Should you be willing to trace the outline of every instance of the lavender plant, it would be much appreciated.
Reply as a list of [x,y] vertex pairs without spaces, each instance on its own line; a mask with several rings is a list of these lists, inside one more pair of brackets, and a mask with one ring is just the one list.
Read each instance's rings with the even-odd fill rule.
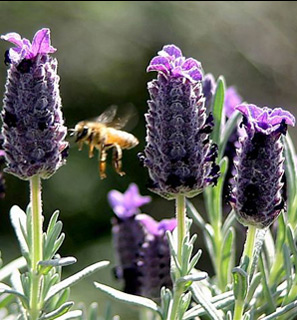
[[[139,208],[151,201],[150,197],[140,195],[137,185],[131,184],[124,194],[112,189],[108,198],[115,214],[112,223],[113,242],[117,256],[116,276],[124,281],[124,292],[96,282],[96,288],[117,300],[139,307],[142,319],[182,320],[199,319],[251,319],[294,319],[297,311],[297,246],[297,178],[294,147],[286,128],[295,124],[294,116],[281,108],[271,109],[243,103],[232,86],[225,91],[225,80],[221,75],[216,82],[212,74],[204,75],[201,64],[193,58],[185,58],[179,48],[174,45],[166,45],[151,61],[147,69],[158,73],[157,78],[147,83],[150,97],[148,102],[146,147],[140,158],[149,173],[149,189],[164,198],[176,202],[176,217],[158,222],[148,215],[140,212]],[[5,55],[9,67],[2,114],[3,147],[7,165],[5,171],[30,182],[31,200],[26,213],[15,205],[9,214],[21,248],[22,257],[0,269],[0,316],[8,320],[11,314],[18,314],[15,318],[27,320],[44,319],[100,319],[97,304],[70,311],[74,303],[68,300],[69,287],[88,275],[106,266],[109,262],[99,262],[61,281],[61,268],[75,262],[73,257],[61,258],[57,253],[63,241],[62,222],[58,220],[58,211],[53,214],[45,232],[42,225],[41,179],[49,179],[66,161],[68,144],[65,140],[66,130],[63,121],[56,60],[51,55],[57,50],[50,45],[50,29],[40,29],[32,42],[13,32],[1,37],[15,45]],[[214,271],[212,278],[202,271],[198,263],[202,253],[201,249],[193,255],[196,235],[191,236],[190,229],[193,220],[200,228]],[[231,160],[234,164],[230,201],[233,210],[223,217],[223,187]],[[236,220],[248,229],[241,258],[236,256]],[[204,197],[206,214],[200,215],[189,199],[202,193]],[[228,142],[233,141],[237,151],[237,157],[226,157]],[[286,200],[281,191],[284,172],[286,172]],[[108,307],[104,319],[114,319]],[[231,137],[239,129],[238,142]]]
[[[287,125],[294,125],[295,119],[290,113],[280,108],[274,110],[241,103],[241,99],[231,87],[225,96],[225,82],[222,76],[216,81],[209,75],[204,76],[200,65],[196,60],[184,58],[177,47],[170,45],[164,47],[157,57],[151,61],[148,71],[158,71],[158,79],[148,84],[151,99],[147,116],[147,145],[141,158],[148,169],[150,178],[149,189],[168,199],[177,199],[177,228],[173,233],[167,232],[171,255],[171,267],[172,289],[164,286],[161,290],[161,302],[122,292],[98,283],[96,287],[113,298],[151,311],[153,316],[144,315],[142,319],[275,319],[294,319],[297,309],[296,267],[297,263],[296,235],[297,217],[295,150],[287,132]],[[232,209],[224,219],[223,212],[223,187],[228,167],[228,158],[224,156],[228,140],[236,128],[241,130],[235,145],[238,149],[233,172],[233,188],[230,198]],[[185,203],[189,215],[201,230],[214,268],[214,276],[210,277],[196,268],[201,254],[200,250],[192,257],[195,236],[190,238],[189,228],[192,221],[185,216]],[[246,243],[240,261],[236,254],[236,219],[248,227]],[[206,206],[206,219],[201,216],[191,202],[184,198],[196,195],[203,190]],[[286,207],[280,191],[285,167],[287,177],[288,199]],[[216,152],[210,153],[214,141],[218,146],[218,159],[220,163],[220,177],[214,161]],[[204,101],[213,115],[206,117]],[[194,175],[194,183],[189,183]],[[198,158],[193,158],[192,151]],[[274,223],[274,228],[268,229]]]
[[0,292],[2,299],[13,296],[17,299],[18,305],[16,309],[17,319],[72,319],[81,315],[81,310],[69,311],[74,303],[68,300],[69,292],[69,287],[88,275],[108,264],[107,262],[101,262],[88,267],[74,275],[61,281],[61,268],[77,261],[72,257],[61,258],[57,253],[64,240],[65,235],[61,233],[62,227],[62,222],[58,220],[58,212],[53,213],[46,231],[43,231],[43,224],[41,193],[41,179],[47,179],[55,173],[59,167],[64,164],[67,153],[68,144],[65,140],[67,129],[63,123],[59,85],[59,77],[57,73],[57,60],[49,56],[57,50],[50,44],[50,29],[41,29],[35,34],[32,43],[15,32],[0,37],[16,46],[6,51],[6,63],[10,65],[8,70],[2,117],[3,124],[2,133],[4,140],[3,147],[7,164],[5,171],[14,175],[21,179],[30,181],[30,203],[25,214],[18,206],[13,206],[10,212],[10,218],[20,244],[21,252],[26,261],[25,266],[15,263],[9,273],[4,274],[0,280],[10,277],[10,286],[0,282]]

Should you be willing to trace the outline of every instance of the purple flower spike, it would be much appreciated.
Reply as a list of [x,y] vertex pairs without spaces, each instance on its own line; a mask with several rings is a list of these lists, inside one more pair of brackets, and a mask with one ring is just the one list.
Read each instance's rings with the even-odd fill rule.
[[259,228],[267,227],[277,218],[284,206],[284,201],[282,197],[282,188],[283,184],[281,180],[284,173],[283,162],[284,162],[283,151],[283,145],[281,135],[286,133],[287,129],[287,125],[295,125],[295,119],[292,114],[279,108],[273,110],[266,107],[260,108],[254,105],[245,105],[244,104],[235,108],[243,114],[244,118],[243,123],[245,130],[245,136],[239,139],[239,147],[237,151],[238,158],[235,162],[236,173],[230,202],[233,207],[240,222],[245,225],[253,225]]
[[144,205],[150,202],[151,198],[148,196],[142,196],[139,194],[139,190],[137,185],[132,183],[129,187],[125,193],[120,193],[119,191],[115,190],[110,191],[108,195],[108,200],[114,212],[118,218],[122,219],[126,219],[131,217],[139,212],[139,208]]
[[180,49],[173,45],[165,46],[156,58],[152,58],[147,71],[158,71],[158,78],[148,83],[148,88],[150,96],[148,114],[145,115],[147,124],[147,135],[146,140],[147,144],[142,158],[144,165],[148,168],[151,182],[149,188],[160,195],[168,199],[175,198],[177,194],[182,194],[188,197],[194,196],[201,192],[205,186],[215,184],[218,177],[219,167],[214,163],[217,153],[217,147],[211,143],[209,138],[213,125],[213,117],[206,115],[202,90],[202,71],[200,63],[192,58],[184,58]]
[[24,38],[22,39],[20,35],[16,33],[10,33],[1,36],[1,39],[8,41],[17,46],[9,49],[9,58],[13,64],[18,64],[24,59],[31,59],[35,58],[39,54],[44,54],[53,53],[57,50],[51,46],[50,41],[50,30],[46,28],[40,29],[42,30],[37,31],[33,39],[32,44],[28,39]]
[[228,87],[225,93],[225,97],[224,106],[225,113],[228,118],[230,118],[236,109],[236,106],[240,104],[243,100],[241,96],[238,93],[235,87],[231,86],[232,87]]
[[0,38],[11,42],[17,46],[9,50],[9,56],[5,59],[11,63],[8,71],[2,116],[3,123],[2,132],[4,139],[3,146],[8,166],[5,171],[15,175],[22,179],[26,180],[35,175],[40,175],[42,179],[49,178],[66,160],[68,144],[64,139],[67,133],[67,129],[64,125],[59,88],[59,77],[57,73],[57,60],[48,55],[56,50],[50,44],[50,29],[42,29],[35,34],[32,45],[28,39],[23,39],[16,33],[10,33]]

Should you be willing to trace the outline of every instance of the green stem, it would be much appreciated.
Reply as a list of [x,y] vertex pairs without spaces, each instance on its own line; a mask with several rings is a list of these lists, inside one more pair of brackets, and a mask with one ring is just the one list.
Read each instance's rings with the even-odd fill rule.
[[178,259],[180,263],[181,266],[182,262],[182,246],[186,233],[186,223],[185,204],[185,197],[182,195],[177,195],[176,202],[176,212],[177,226],[177,230],[178,244],[177,242],[178,247],[177,249]]
[[[179,263],[182,268],[183,263],[182,262],[182,256],[183,252],[182,248],[184,239],[185,239],[186,233],[186,220],[185,201],[185,197],[182,195],[177,195],[176,200],[176,208],[177,230],[177,254]],[[176,281],[174,285],[174,290],[173,301],[171,310],[170,317],[171,320],[175,320],[177,319],[178,311],[179,306],[181,297],[184,292],[184,287],[179,284],[176,283],[178,279],[174,280]],[[183,276],[179,271],[179,277]]]
[[242,316],[244,308],[244,301],[241,300],[237,300],[235,303],[233,319],[236,320],[241,320],[242,318]]
[[[254,247],[255,239],[257,228],[254,226],[249,226],[247,231],[247,235],[244,247],[244,250],[241,259],[240,266],[246,271],[248,275],[250,274],[252,262]],[[245,299],[240,298],[240,299],[235,300],[234,314],[233,319],[240,320],[241,320],[243,315],[245,302]],[[247,288],[246,297],[248,294],[248,290]]]
[[40,276],[38,273],[38,262],[42,260],[43,256],[42,247],[42,215],[41,192],[41,187],[40,178],[37,174],[31,178],[30,182],[31,198],[32,220],[32,237],[31,260],[31,275],[30,298],[30,320],[38,320],[40,309],[39,302]]
[[257,228],[254,226],[249,226],[248,228],[246,240],[243,253],[241,259],[241,267],[244,263],[248,263],[247,264],[245,269],[249,275],[250,272],[252,263],[253,254],[255,239]]

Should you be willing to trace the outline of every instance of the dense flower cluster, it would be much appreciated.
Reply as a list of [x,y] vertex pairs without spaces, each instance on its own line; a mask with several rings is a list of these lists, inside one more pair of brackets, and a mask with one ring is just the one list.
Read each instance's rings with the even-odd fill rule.
[[143,197],[139,195],[138,189],[135,184],[131,184],[127,191],[123,194],[115,190],[110,192],[108,198],[111,205],[116,215],[113,219],[113,226],[112,230],[113,236],[113,240],[117,255],[118,266],[116,268],[116,274],[118,278],[124,279],[125,284],[124,291],[128,293],[139,295],[156,299],[160,298],[160,290],[163,286],[172,287],[170,275],[170,251],[165,231],[172,231],[176,226],[176,219],[167,219],[157,222],[151,217],[145,214],[138,214],[138,208],[150,201],[149,197]]
[[50,29],[41,29],[35,35],[32,43],[16,33],[10,33],[0,37],[16,45],[6,53],[6,63],[11,64],[8,73],[4,98],[4,105],[2,114],[3,126],[2,132],[4,139],[3,145],[7,162],[6,171],[26,180],[38,173],[42,178],[49,178],[64,162],[67,152],[68,143],[64,139],[67,132],[61,110],[61,101],[59,89],[59,77],[57,73],[57,60],[52,58],[49,54],[57,50],[50,45]]
[[282,184],[281,180],[284,173],[283,163],[284,159],[282,154],[283,146],[281,135],[286,133],[288,124],[292,126],[295,124],[295,118],[287,111],[277,108],[273,110],[266,107],[260,108],[254,105],[243,104],[236,107],[243,115],[243,124],[246,135],[240,138],[240,146],[237,152],[239,158],[235,161],[236,173],[231,199],[231,204],[235,210],[239,221],[246,225],[253,225],[257,227],[262,228],[269,226],[279,214],[284,206],[281,193]]
[[5,162],[5,153],[3,149],[2,151],[3,139],[2,135],[0,135],[0,199],[4,198],[5,194],[5,180],[3,176],[3,172],[2,172]]
[[209,141],[209,136],[213,126],[213,117],[206,115],[202,90],[202,79],[203,75],[200,63],[192,58],[186,59],[179,48],[173,45],[166,45],[158,56],[152,59],[146,71],[158,71],[158,78],[148,83],[148,88],[151,99],[148,101],[149,109],[146,115],[147,127],[146,147],[143,158],[144,165],[148,168],[151,181],[150,186],[151,190],[167,198],[174,198],[178,193],[190,197],[200,193],[205,186],[215,184],[218,176],[219,167],[214,162],[217,152],[217,147]]

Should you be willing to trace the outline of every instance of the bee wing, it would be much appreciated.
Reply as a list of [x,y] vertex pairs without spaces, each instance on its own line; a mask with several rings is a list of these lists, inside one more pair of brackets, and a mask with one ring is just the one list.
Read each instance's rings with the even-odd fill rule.
[[93,120],[96,120],[94,121],[102,123],[107,124],[112,123],[115,117],[117,112],[117,108],[119,108],[115,105],[111,105],[110,107],[106,109],[103,113]]
[[[129,104],[124,107],[121,110],[114,119],[113,121],[107,124],[108,127],[112,127],[116,129],[121,129],[125,127],[125,129],[129,129],[126,126],[129,121],[129,127],[131,125],[131,121],[130,120],[133,118],[135,120],[137,113],[135,107],[131,104]],[[133,126],[135,125],[134,123]]]

